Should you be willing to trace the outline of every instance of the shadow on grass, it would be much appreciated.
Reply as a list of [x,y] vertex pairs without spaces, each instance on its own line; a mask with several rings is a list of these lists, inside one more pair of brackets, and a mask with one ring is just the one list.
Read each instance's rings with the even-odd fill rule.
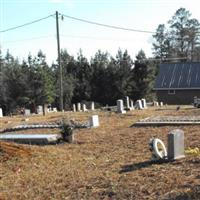
[[161,164],[169,163],[169,161],[167,160],[162,160],[160,161],[146,161],[142,162],[129,165],[126,165],[122,166],[121,171],[120,169],[119,173],[125,173],[138,170],[145,168],[150,167],[153,165],[158,164],[156,165]]

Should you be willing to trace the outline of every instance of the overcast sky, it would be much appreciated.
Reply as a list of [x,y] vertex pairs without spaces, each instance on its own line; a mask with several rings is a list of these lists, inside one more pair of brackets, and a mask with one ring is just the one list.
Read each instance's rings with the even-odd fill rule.
[[[193,18],[197,18],[200,22],[199,0],[0,0],[0,31],[30,22],[54,14],[56,10],[62,14],[97,22],[121,27],[154,32],[159,24],[166,23],[180,7],[184,7],[191,12]],[[88,59],[96,53],[98,49],[104,51],[108,51],[111,55],[115,56],[119,48],[123,50],[127,49],[133,59],[140,49],[143,49],[149,58],[152,54],[152,33],[146,33],[117,30],[93,25],[73,20],[65,17],[63,21],[59,20],[60,26],[60,38],[61,48],[66,48],[70,54],[76,56],[80,48],[83,50],[83,53]],[[35,56],[40,48],[46,55],[48,63],[55,61],[57,56],[56,31],[56,21],[54,16],[34,24],[6,32],[0,33],[0,46],[4,55],[8,48],[10,53],[21,60],[28,57],[29,52]]]

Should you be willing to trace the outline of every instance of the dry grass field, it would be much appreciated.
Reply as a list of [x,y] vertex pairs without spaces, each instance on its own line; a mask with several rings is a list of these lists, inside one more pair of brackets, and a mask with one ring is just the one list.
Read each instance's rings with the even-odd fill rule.
[[[63,116],[72,119],[82,122],[86,121],[94,113],[99,115],[100,123],[100,128],[75,130],[75,144],[70,144],[66,143],[55,145],[38,146],[34,145],[30,146],[11,143],[0,142],[0,199],[20,200],[25,199],[43,200],[52,199],[58,200],[67,199],[85,200],[94,199],[124,199],[153,200],[151,199],[169,200],[173,199],[179,200],[200,199],[200,155],[186,155],[186,158],[177,161],[166,163],[150,163],[151,153],[148,145],[150,137],[155,136],[163,140],[167,146],[167,135],[169,131],[178,128],[184,129],[185,135],[185,147],[200,147],[200,126],[180,126],[144,127],[129,127],[135,122],[146,117],[153,116],[172,116],[200,115],[200,109],[188,108],[181,108],[178,112],[175,107],[170,107],[152,108],[140,111],[136,110],[123,115],[112,112],[76,113],[71,112],[50,114],[45,117],[37,115],[30,117],[28,122],[22,122],[23,117],[18,116],[14,117],[5,117],[0,119],[0,129],[8,128],[21,123],[37,123],[60,120]],[[58,130],[40,130],[40,133],[44,133],[58,132]],[[38,132],[38,130],[28,130],[33,133]],[[23,131],[24,134],[28,131]]]

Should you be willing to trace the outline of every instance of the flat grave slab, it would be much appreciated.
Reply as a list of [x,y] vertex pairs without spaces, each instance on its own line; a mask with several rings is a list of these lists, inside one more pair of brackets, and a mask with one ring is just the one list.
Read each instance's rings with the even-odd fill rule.
[[157,126],[174,125],[200,125],[200,116],[157,116],[155,117],[149,117],[141,120],[133,124],[132,126],[148,126],[152,125]]
[[0,134],[0,141],[10,141],[19,143],[28,144],[49,144],[56,143],[60,137],[60,135],[56,134]]

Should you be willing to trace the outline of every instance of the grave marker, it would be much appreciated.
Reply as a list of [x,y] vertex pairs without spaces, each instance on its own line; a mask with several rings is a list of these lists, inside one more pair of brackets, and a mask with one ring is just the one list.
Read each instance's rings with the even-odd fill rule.
[[135,108],[141,110],[139,109],[143,109],[142,102],[141,100],[137,100],[135,106]]
[[77,103],[77,111],[80,112],[81,110],[81,104],[79,103]]
[[76,106],[77,105],[73,104],[73,112],[76,112]]
[[127,111],[128,110],[130,109],[129,97],[127,95],[125,98]]
[[94,115],[90,118],[89,125],[90,123],[90,127],[98,127],[99,125],[99,119],[98,115]]
[[153,106],[159,106],[159,103],[157,101],[153,101]]
[[134,104],[133,100],[130,100],[130,109],[133,110],[134,110]]
[[141,101],[143,109],[146,109],[147,108],[146,99],[141,99]]
[[122,113],[123,114],[127,112],[124,110],[123,104],[123,100],[119,99],[121,100],[117,100],[117,111],[118,113]]
[[53,107],[53,112],[57,112],[57,108],[55,107]]
[[194,104],[193,102],[194,107],[198,107],[197,106],[198,99],[196,95],[194,98]]
[[32,113],[30,113],[30,109],[25,109],[24,115],[27,116],[28,116]]
[[95,110],[94,106],[94,102],[91,102],[91,111],[94,111]]
[[174,160],[179,159],[185,157],[184,152],[184,134],[183,130],[177,129],[176,129],[172,131],[168,134],[168,159],[170,160]]
[[83,112],[86,112],[87,110],[86,105],[84,104],[82,104],[82,108]]
[[43,113],[43,109],[42,105],[38,105],[37,108],[37,114],[42,114]]
[[3,117],[3,112],[1,107],[0,110],[0,117]]

